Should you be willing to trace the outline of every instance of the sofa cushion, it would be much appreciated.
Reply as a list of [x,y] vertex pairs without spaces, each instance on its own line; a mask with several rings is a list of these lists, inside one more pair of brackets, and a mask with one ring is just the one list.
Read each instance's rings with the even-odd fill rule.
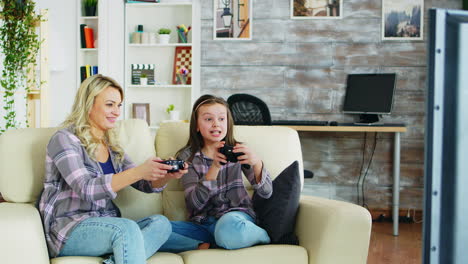
[[164,214],[169,220],[174,221],[188,221],[188,215],[185,200],[184,191],[175,191],[165,190],[163,193],[163,210]]
[[[51,259],[51,264],[102,264],[103,259],[99,257],[86,257],[73,256],[69,257],[60,257]],[[184,264],[183,259],[178,255],[170,253],[159,252],[154,255],[147,260],[147,264]]]
[[9,130],[0,136],[0,191],[5,200],[12,202],[25,203],[35,202],[43,188],[43,184],[45,168],[45,163],[46,147],[51,136],[56,132],[57,128],[26,128],[20,129]]
[[184,264],[220,264],[218,263],[227,264],[257,264],[261,263],[276,264],[292,263],[296,264],[303,263],[309,263],[307,252],[304,247],[288,245],[262,245],[242,249],[234,250],[216,249],[187,251],[180,253],[184,261]]
[[[154,139],[147,124],[144,120],[136,119],[129,119],[117,122],[116,129],[120,143],[125,152],[135,164],[139,165],[151,157],[156,155],[152,143]],[[119,208],[123,217],[129,218],[135,220],[141,219],[150,215],[159,214],[163,214],[162,201],[162,193],[145,193],[137,190],[130,186],[119,191],[115,200],[114,201]]]
[[263,228],[268,232],[272,244],[298,244],[297,236],[294,234],[296,220],[297,210],[299,206],[300,190],[300,183],[299,166],[297,161],[294,161],[291,165],[281,172],[273,181],[273,194],[269,199],[265,199],[254,193],[252,200],[255,212],[256,212],[259,226]]

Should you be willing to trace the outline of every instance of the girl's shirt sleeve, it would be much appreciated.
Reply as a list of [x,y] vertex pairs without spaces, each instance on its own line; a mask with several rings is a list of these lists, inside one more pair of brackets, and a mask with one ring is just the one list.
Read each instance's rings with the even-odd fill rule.
[[[188,210],[191,215],[194,215],[201,211],[206,207],[210,199],[218,190],[217,180],[209,181],[205,179],[206,172],[208,171],[209,167],[202,162],[202,157],[198,156],[195,156],[191,164],[189,164],[188,173],[183,176],[181,180],[184,188],[186,205]],[[185,159],[190,155],[187,152],[183,152],[180,156],[180,158]]]
[[244,174],[255,190],[260,197],[267,199],[272,195],[273,190],[272,185],[272,181],[269,173],[262,162],[261,180],[258,184],[256,181],[253,168],[252,166],[248,169],[241,167]]

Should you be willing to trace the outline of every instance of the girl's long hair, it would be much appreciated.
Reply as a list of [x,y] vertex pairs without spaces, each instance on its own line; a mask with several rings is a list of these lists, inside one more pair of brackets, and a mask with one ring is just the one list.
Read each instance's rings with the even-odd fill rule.
[[212,95],[207,94],[203,95],[194,103],[190,120],[190,128],[189,139],[186,145],[181,149],[177,152],[176,157],[183,151],[188,148],[191,152],[191,154],[187,161],[192,162],[194,155],[204,147],[204,142],[203,138],[201,134],[197,129],[198,111],[201,106],[207,105],[220,104],[225,106],[227,114],[227,133],[225,138],[223,139],[227,145],[235,146],[234,145],[239,142],[234,138],[233,131],[234,125],[232,115],[227,102],[223,98]]
[[[123,102],[123,88],[112,78],[98,74],[90,77],[84,80],[77,92],[71,112],[62,124],[63,127],[71,127],[72,131],[80,140],[82,145],[86,150],[88,154],[92,159],[96,160],[95,152],[101,140],[92,136],[89,114],[94,104],[96,96],[109,87],[116,88],[119,92]],[[124,157],[124,151],[120,145],[114,129],[105,130],[104,138],[105,142],[112,151],[116,153],[116,162],[121,163]]]

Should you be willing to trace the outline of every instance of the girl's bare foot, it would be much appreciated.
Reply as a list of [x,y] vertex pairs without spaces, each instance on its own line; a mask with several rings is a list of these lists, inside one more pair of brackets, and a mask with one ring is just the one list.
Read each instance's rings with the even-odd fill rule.
[[204,249],[209,249],[210,245],[210,243],[202,243],[198,245],[198,249],[201,249],[199,250]]

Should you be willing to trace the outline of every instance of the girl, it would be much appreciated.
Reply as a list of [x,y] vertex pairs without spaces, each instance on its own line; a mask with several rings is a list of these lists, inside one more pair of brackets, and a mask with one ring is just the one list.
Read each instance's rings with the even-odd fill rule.
[[[272,181],[262,162],[249,147],[235,140],[233,136],[233,120],[227,103],[224,99],[210,95],[204,95],[197,100],[193,106],[190,127],[190,136],[187,145],[178,152],[178,157],[191,163],[187,173],[182,178],[185,194],[185,199],[190,221],[176,221],[172,222],[173,231],[167,242],[161,247],[161,251],[179,252],[187,250],[208,248],[211,244],[228,249],[236,249],[248,247],[257,244],[269,244],[270,239],[266,231],[255,224],[255,214],[252,207],[252,202],[243,184],[242,171],[246,175],[249,181],[260,196],[268,199],[272,193]],[[238,157],[238,162],[227,162],[226,157],[218,151],[226,144],[234,147],[233,153],[244,153]],[[247,163],[251,167],[245,166],[240,166]]]

